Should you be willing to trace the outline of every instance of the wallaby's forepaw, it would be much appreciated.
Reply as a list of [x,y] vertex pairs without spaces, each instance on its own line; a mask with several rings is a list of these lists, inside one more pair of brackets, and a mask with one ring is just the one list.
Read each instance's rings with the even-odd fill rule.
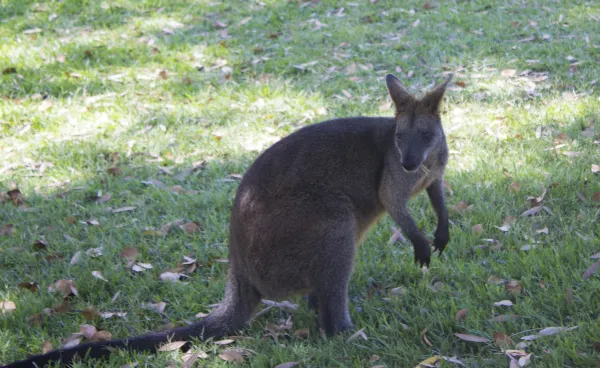
[[419,264],[421,268],[422,268],[425,264],[428,268],[430,264],[431,253],[431,249],[428,243],[426,245],[419,247],[415,247],[414,250],[414,262]]
[[438,251],[440,258],[449,241],[449,234],[446,232],[442,233],[436,232],[436,234],[433,242],[434,254]]

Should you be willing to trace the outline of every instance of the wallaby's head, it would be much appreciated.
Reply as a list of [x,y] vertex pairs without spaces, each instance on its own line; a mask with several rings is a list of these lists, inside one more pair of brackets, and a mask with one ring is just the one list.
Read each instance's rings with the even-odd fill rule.
[[416,172],[429,154],[445,140],[440,118],[439,107],[447,86],[452,78],[452,74],[443,82],[427,93],[423,98],[419,99],[412,96],[394,75],[388,73],[386,80],[388,89],[396,110],[395,144],[400,154],[403,169],[408,172]]

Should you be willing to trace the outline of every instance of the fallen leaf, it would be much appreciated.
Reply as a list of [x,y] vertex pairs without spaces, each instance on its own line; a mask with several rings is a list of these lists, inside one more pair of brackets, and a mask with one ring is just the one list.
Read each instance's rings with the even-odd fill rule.
[[497,275],[492,275],[488,277],[487,283],[490,284],[499,285],[504,283],[506,281]]
[[125,206],[127,207],[122,207],[115,209],[114,209],[110,212],[115,213],[126,212],[135,210],[135,207],[129,206]]
[[105,279],[100,271],[92,271],[91,273],[94,277],[104,281],[109,281]]
[[400,229],[395,229],[397,228],[392,227],[392,235],[389,240],[388,242],[389,244],[393,244],[397,242],[398,240],[403,243],[406,243],[407,241],[403,235]]
[[519,315],[507,314],[504,315],[500,315],[492,317],[489,321],[492,322],[507,322],[516,320],[520,318],[521,317]]
[[95,258],[103,255],[102,254],[103,248],[101,247],[97,247],[99,248],[91,248],[87,250],[86,249],[86,254],[92,258]]
[[508,232],[511,226],[511,224],[515,222],[517,218],[514,216],[508,216],[504,218],[502,226],[498,227],[499,226],[495,226],[495,227],[504,232]]
[[0,228],[0,235],[10,235],[10,234],[14,233],[15,229],[13,224],[7,224]]
[[600,261],[598,261],[590,266],[583,274],[583,279],[586,280],[590,278],[600,267]]
[[155,311],[162,314],[167,304],[166,302],[160,302],[156,303],[142,303],[141,306],[142,308]]
[[495,342],[501,349],[505,350],[514,345],[514,341],[508,336],[505,333],[501,332],[496,332],[494,333],[493,334],[493,338]]
[[186,277],[186,275],[179,273],[167,272],[165,272],[159,275],[160,279],[163,281],[177,282],[180,281],[181,277]]
[[47,250],[48,246],[48,244],[43,240],[37,240],[33,245],[34,249],[40,250],[42,251]]
[[464,201],[461,201],[450,207],[450,210],[456,213],[461,213],[466,211],[472,209],[473,205],[469,205],[468,203]]
[[562,152],[562,154],[570,158],[578,157],[582,155],[582,153],[580,152],[568,151],[564,151],[566,152]]
[[32,292],[36,292],[38,289],[38,284],[34,282],[22,282],[17,285],[21,288],[22,288],[26,289]]
[[522,287],[519,282],[520,281],[515,280],[511,280],[508,284],[505,285],[505,290],[506,290],[511,294],[516,297],[516,296],[520,295],[521,291],[522,291]]
[[85,224],[94,226],[98,226],[100,225],[98,221],[99,220],[93,219],[89,219],[91,220],[85,220]]
[[81,251],[77,251],[73,256],[70,261],[70,265],[74,265],[78,263],[81,257],[82,252]]
[[380,360],[380,356],[375,354],[370,357],[369,362],[372,363],[376,362]]
[[508,300],[501,300],[503,301],[496,302],[492,305],[497,306],[513,306],[513,305],[512,301]]
[[310,329],[308,328],[303,328],[295,331],[295,335],[300,338],[306,339],[309,338]]
[[92,341],[108,341],[112,339],[112,334],[109,332],[105,330],[100,330],[102,331],[98,331],[89,339]]
[[543,206],[536,206],[522,213],[521,216],[524,217],[532,216],[537,214],[543,210]]
[[457,311],[455,318],[457,322],[459,322],[466,319],[466,317],[468,313],[468,309],[464,308],[465,309],[459,309],[461,310]]
[[458,333],[454,333],[455,336],[462,340],[472,342],[480,343],[484,343],[489,342],[489,339],[484,337],[474,335]]
[[186,344],[187,344],[187,341],[175,341],[163,345],[157,350],[163,352],[178,350]]
[[287,363],[282,363],[274,367],[275,368],[291,368],[296,366],[300,363],[296,362],[285,362]]
[[521,187],[521,185],[520,183],[515,181],[510,184],[510,188],[513,192],[517,192],[520,191]]
[[118,176],[122,175],[122,170],[118,167],[112,167],[107,169],[107,173],[113,176]]
[[364,328],[361,328],[361,329],[357,331],[349,337],[346,341],[347,342],[351,341],[359,337],[366,341],[367,340],[369,340],[364,332]]
[[133,247],[126,247],[128,248],[124,248],[120,253],[120,256],[126,260],[131,261],[135,261],[135,260],[137,257],[138,253],[138,249]]
[[57,281],[54,285],[54,286],[53,290],[50,290],[53,287],[49,287],[49,291],[55,290],[61,293],[64,299],[72,295],[77,296],[78,294],[75,283],[71,280],[62,279]]
[[200,350],[195,353],[190,355],[189,358],[186,358],[181,366],[181,368],[191,368],[195,365],[194,364],[198,358],[204,359],[208,358],[208,356],[205,351]]
[[591,172],[595,174],[600,172],[600,165],[592,164],[591,167]]
[[578,326],[573,326],[575,327],[551,327],[545,328],[539,331],[538,334],[540,336],[549,336],[556,335],[563,332],[567,332],[578,328]]
[[437,367],[437,365],[441,359],[441,357],[436,355],[437,356],[430,357],[424,360],[418,364],[415,368]]
[[502,77],[507,78],[513,77],[515,76],[517,71],[514,69],[505,69],[501,71],[501,75]]
[[215,20],[213,23],[213,27],[218,28],[226,28],[227,26],[227,24],[222,22],[218,20]]
[[49,341],[44,341],[42,348],[42,353],[45,354],[49,352],[54,350],[54,349],[52,345]]
[[[86,307],[82,312],[82,314],[86,320],[91,321],[95,319],[96,317],[100,316],[100,313],[94,308],[90,307]],[[68,304],[64,307],[68,308]],[[56,306],[55,309],[57,309]]]
[[215,341],[214,344],[217,345],[227,345],[232,343],[235,341],[232,339],[222,339],[224,340]]
[[14,302],[10,301],[0,301],[0,310],[2,313],[3,314],[14,311],[16,309],[16,305]]
[[191,234],[198,230],[200,227],[198,223],[194,222],[190,222],[179,226],[186,234]]
[[80,326],[80,333],[88,339],[91,339],[97,331],[96,327],[93,326],[88,324],[85,324]]
[[70,338],[66,340],[61,347],[64,349],[68,349],[76,346],[80,344],[81,339],[79,338]]
[[479,235],[483,233],[483,228],[482,224],[477,224],[472,227],[472,234],[475,235]]
[[223,353],[219,354],[219,358],[220,358],[225,361],[237,363],[243,363],[245,360],[242,354],[235,350],[225,350]]
[[431,342],[428,339],[426,335],[428,328],[426,328],[421,331],[420,335],[422,342],[431,347],[433,346]]

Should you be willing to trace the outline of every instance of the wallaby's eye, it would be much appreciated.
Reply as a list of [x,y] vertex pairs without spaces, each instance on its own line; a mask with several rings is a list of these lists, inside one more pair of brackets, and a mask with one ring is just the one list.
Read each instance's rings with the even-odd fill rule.
[[425,140],[432,140],[434,138],[434,134],[429,132],[424,132],[422,135]]

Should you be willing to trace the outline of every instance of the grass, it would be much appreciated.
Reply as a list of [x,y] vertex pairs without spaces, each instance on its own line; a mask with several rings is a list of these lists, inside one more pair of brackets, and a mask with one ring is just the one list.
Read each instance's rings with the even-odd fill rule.
[[[423,92],[450,70],[457,74],[446,100],[443,119],[452,155],[447,172],[449,207],[463,201],[473,208],[452,215],[450,248],[424,273],[413,264],[411,246],[389,243],[392,221],[386,216],[372,231],[358,253],[350,290],[353,321],[369,339],[319,338],[315,317],[300,299],[294,313],[275,308],[253,320],[240,334],[252,338],[227,346],[195,342],[193,348],[208,352],[203,367],[230,366],[217,355],[232,346],[252,351],[241,366],[268,367],[294,360],[307,367],[411,367],[433,355],[455,356],[468,367],[506,367],[510,363],[493,336],[501,331],[515,342],[552,325],[579,328],[533,341],[526,349],[535,367],[597,367],[599,363],[600,321],[600,272],[584,280],[583,274],[600,250],[598,231],[600,181],[590,168],[599,163],[600,4],[594,1],[387,1],[186,1],[180,0],[43,2],[2,0],[0,4],[0,189],[4,192],[18,187],[25,204],[16,207],[7,199],[0,207],[0,230],[12,223],[13,232],[0,236],[0,300],[15,302],[16,310],[0,315],[0,362],[7,363],[41,351],[46,340],[55,347],[86,322],[120,337],[191,321],[221,299],[227,265],[214,260],[227,257],[228,215],[238,181],[230,174],[241,174],[263,148],[300,127],[329,118],[357,115],[390,115],[383,76],[394,71],[413,92]],[[182,362],[182,352],[174,351],[152,355],[115,353],[108,362],[76,365],[113,367],[137,361],[142,366],[174,366]],[[28,319],[63,302],[60,293],[46,292],[59,279],[72,279],[79,293],[69,301],[70,311],[46,316],[41,324]],[[201,266],[184,283],[161,282],[159,274],[183,261],[183,256],[195,257]],[[436,220],[424,195],[412,203],[412,212],[430,237]],[[153,269],[133,274],[119,254],[126,246],[139,249],[138,261],[153,264]],[[200,224],[202,229],[190,234],[175,230],[163,236],[151,231],[177,219]],[[293,326],[288,335],[262,339],[267,325],[292,316]],[[532,217],[519,217],[529,207],[527,197],[540,195],[547,188],[542,204],[552,209]],[[126,311],[128,317],[86,320],[82,312],[88,306],[100,311]],[[490,338],[489,344],[459,341],[453,333],[466,333]],[[167,302],[162,314],[141,307],[143,303]],[[506,216],[518,216],[508,232],[498,230]],[[518,280],[521,293],[506,291],[508,280]],[[520,315],[506,322],[489,321],[494,315]],[[295,329],[310,328],[309,339],[294,336]],[[24,282],[38,283],[35,293],[17,285]],[[90,257],[85,251],[102,246],[102,256]],[[203,159],[206,165],[191,173],[184,171]],[[495,307],[493,303],[512,299],[514,307]],[[466,319],[455,321],[456,312],[468,308]],[[135,210],[116,213],[106,209],[128,206]],[[69,260],[80,250],[83,256],[72,266]],[[95,278],[90,271],[101,271],[107,281]],[[120,175],[111,175],[106,169],[119,167]],[[491,277],[506,280],[498,285],[488,282]],[[142,183],[158,179],[165,187]],[[110,192],[107,203],[94,200]],[[41,238],[48,246],[33,246]],[[99,226],[84,223],[95,218]],[[471,231],[479,223],[482,233]]]

